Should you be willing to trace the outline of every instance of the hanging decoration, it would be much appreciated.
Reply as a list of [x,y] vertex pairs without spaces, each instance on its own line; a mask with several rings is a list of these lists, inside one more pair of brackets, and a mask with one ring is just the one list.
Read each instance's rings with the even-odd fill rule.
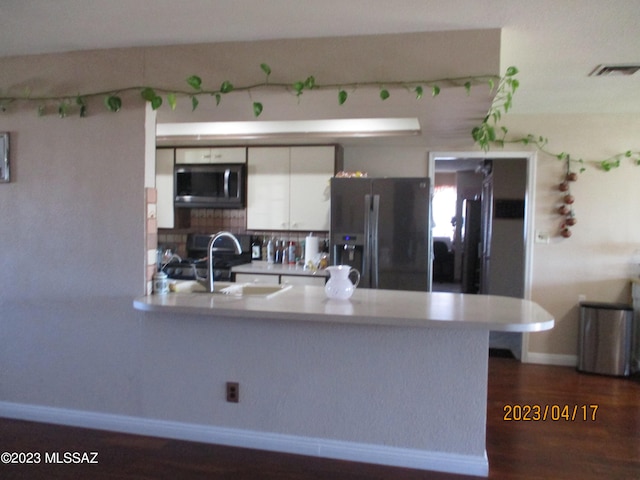
[[569,155],[566,155],[566,172],[563,181],[559,184],[558,188],[562,195],[562,203],[558,208],[558,213],[564,218],[560,226],[560,235],[565,238],[569,238],[572,234],[571,228],[577,223],[574,207],[575,198],[571,192],[571,184],[577,181],[579,175],[575,172],[571,171],[571,160]]

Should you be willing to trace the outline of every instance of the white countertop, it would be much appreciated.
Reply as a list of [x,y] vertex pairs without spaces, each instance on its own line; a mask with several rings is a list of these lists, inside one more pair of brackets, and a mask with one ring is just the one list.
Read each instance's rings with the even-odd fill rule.
[[325,270],[314,270],[306,269],[302,266],[285,264],[271,264],[265,261],[254,261],[250,263],[234,266],[230,269],[234,273],[262,274],[279,275],[293,275],[304,276],[327,277],[329,273]]
[[367,289],[357,289],[349,301],[327,300],[322,286],[294,286],[270,298],[258,297],[240,297],[231,295],[200,293],[170,293],[164,296],[154,295],[140,297],[134,300],[134,308],[144,311],[232,317],[236,318],[279,319],[304,322],[346,323],[351,324],[464,329],[468,328],[515,332],[533,332],[551,329],[554,325],[553,316],[535,303],[527,300],[499,296],[416,292]]

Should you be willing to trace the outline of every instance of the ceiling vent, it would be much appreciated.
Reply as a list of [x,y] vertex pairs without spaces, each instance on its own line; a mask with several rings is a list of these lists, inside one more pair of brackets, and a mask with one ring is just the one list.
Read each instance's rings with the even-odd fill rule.
[[607,65],[603,64],[597,66],[588,76],[629,76],[634,74],[640,70],[640,64]]

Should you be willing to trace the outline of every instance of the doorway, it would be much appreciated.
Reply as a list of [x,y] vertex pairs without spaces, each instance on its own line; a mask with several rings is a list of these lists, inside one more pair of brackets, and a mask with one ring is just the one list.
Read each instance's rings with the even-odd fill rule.
[[[429,171],[434,183],[434,199],[432,203],[434,226],[432,231],[433,253],[433,263],[432,291],[502,295],[520,298],[530,298],[533,239],[533,214],[535,183],[535,155],[531,153],[502,152],[489,155],[479,152],[468,153],[432,152],[429,157]],[[491,332],[490,348],[510,350],[515,357],[526,361],[526,335]],[[450,236],[442,236],[442,225],[445,217],[434,210],[439,209],[443,192],[455,190],[455,215],[451,220]],[[453,205],[448,205],[445,212],[452,212]]]

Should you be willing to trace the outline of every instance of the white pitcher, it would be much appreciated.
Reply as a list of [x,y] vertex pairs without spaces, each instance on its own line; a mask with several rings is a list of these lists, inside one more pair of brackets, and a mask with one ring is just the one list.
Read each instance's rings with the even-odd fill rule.
[[[338,265],[336,266],[330,266],[325,269],[329,271],[330,277],[328,281],[325,285],[325,292],[328,298],[345,300],[351,297],[360,280],[360,275],[359,271],[347,265]],[[349,278],[350,272],[355,272],[357,276],[355,283]]]

